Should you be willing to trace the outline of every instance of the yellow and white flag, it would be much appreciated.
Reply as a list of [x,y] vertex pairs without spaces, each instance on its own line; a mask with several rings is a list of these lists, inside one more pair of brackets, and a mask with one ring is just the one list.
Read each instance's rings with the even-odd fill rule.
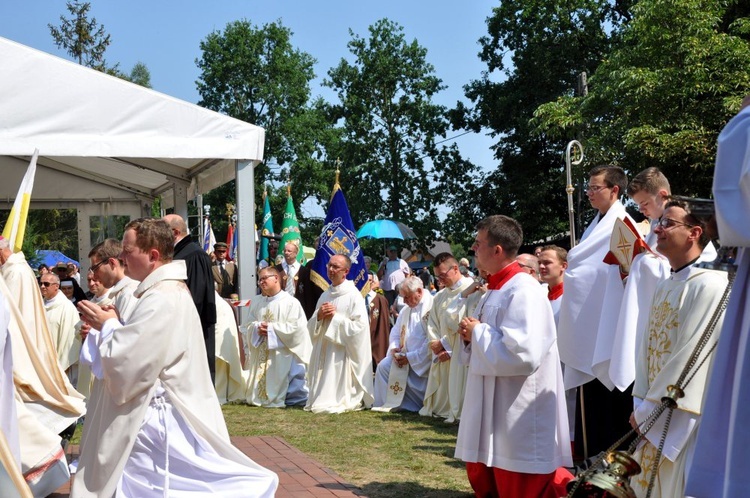
[[35,175],[39,150],[35,149],[33,156],[22,181],[9,216],[2,234],[4,238],[8,239],[11,248],[14,253],[21,250],[24,236]]

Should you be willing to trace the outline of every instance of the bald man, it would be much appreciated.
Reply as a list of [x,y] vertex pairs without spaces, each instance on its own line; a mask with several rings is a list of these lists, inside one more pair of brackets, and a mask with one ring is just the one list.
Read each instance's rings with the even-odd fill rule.
[[174,260],[184,260],[187,268],[187,278],[186,283],[190,291],[201,321],[207,353],[207,359],[212,380],[215,381],[215,337],[216,309],[212,263],[207,253],[195,242],[189,237],[187,225],[184,219],[175,214],[169,214],[163,218],[168,224],[174,237]]

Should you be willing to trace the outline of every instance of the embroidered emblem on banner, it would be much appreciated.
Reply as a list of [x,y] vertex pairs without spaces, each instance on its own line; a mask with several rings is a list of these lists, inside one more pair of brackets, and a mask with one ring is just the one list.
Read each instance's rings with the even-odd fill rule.
[[358,263],[358,259],[360,255],[360,249],[358,244],[355,244],[356,238],[356,233],[344,226],[341,217],[337,217],[323,227],[319,243],[321,248],[331,256],[339,254],[348,256],[354,264]]

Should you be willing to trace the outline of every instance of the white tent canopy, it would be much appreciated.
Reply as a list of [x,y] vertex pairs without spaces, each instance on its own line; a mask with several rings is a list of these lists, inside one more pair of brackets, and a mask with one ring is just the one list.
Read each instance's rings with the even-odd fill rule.
[[[236,178],[240,259],[247,262],[245,269],[254,283],[254,213],[253,168],[262,160],[265,134],[263,129],[16,43],[0,37],[0,207],[10,209],[34,148],[40,151],[31,208],[77,208],[79,215],[79,261],[85,262],[90,248],[89,216],[124,215],[133,218],[147,214],[153,200],[161,195],[164,207],[173,207],[176,213],[187,218],[187,200]],[[255,288],[248,279],[244,288]]]

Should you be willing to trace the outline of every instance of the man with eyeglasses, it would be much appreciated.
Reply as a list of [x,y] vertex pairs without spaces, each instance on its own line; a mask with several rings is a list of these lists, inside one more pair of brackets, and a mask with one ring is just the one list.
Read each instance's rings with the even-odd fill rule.
[[629,390],[622,392],[614,386],[610,377],[609,366],[612,355],[622,353],[612,350],[611,344],[620,309],[620,299],[623,289],[618,267],[603,262],[610,249],[610,242],[617,219],[627,219],[635,226],[619,199],[627,187],[627,176],[621,168],[614,166],[600,166],[591,169],[586,191],[590,204],[596,211],[596,215],[581,237],[580,243],[568,252],[568,267],[564,274],[565,289],[560,306],[558,329],[558,346],[561,360],[565,364],[564,375],[566,390],[577,388],[584,393],[579,397],[576,418],[575,454],[580,458],[587,458],[605,450],[629,430],[629,425],[624,421],[631,409],[632,398]]
[[473,284],[474,280],[461,274],[459,270],[459,263],[452,254],[445,252],[437,255],[433,261],[435,278],[444,286],[435,296],[432,309],[427,322],[427,330],[433,363],[430,368],[423,407],[419,415],[440,417],[452,424],[460,419],[464,395],[467,367],[457,360],[453,361],[453,355],[462,347],[458,333],[458,324],[465,315],[466,309],[466,300],[461,297],[461,293]]
[[534,254],[522,253],[517,256],[516,260],[519,264],[523,271],[530,275],[538,281],[539,281],[539,263],[538,258]]
[[275,408],[304,405],[308,397],[308,390],[305,382],[306,368],[309,362],[312,346],[307,327],[307,320],[301,305],[298,300],[282,289],[280,273],[276,267],[270,266],[258,271],[258,281],[262,294],[257,296],[252,300],[248,314],[248,322],[242,327],[243,341],[245,352],[245,367],[249,373],[246,395],[247,404],[257,406]]
[[[649,222],[649,230],[644,239],[652,251],[644,251],[634,256],[632,260],[622,295],[619,314],[615,328],[612,350],[620,353],[613,354],[609,367],[610,377],[614,385],[622,391],[632,384],[635,378],[635,369],[636,345],[640,340],[640,335],[646,327],[651,303],[658,283],[668,278],[670,274],[669,262],[658,250],[656,228],[671,197],[671,188],[667,178],[657,167],[650,167],[637,174],[628,185],[627,192],[642,214],[646,216]],[[717,253],[713,244],[710,242],[704,247],[699,262],[716,260]]]
[[[116,309],[121,323],[127,323],[137,302],[134,294],[139,282],[127,276],[121,259],[122,245],[119,240],[110,238],[103,241],[92,248],[88,255],[91,265],[88,273],[100,282],[108,290],[101,301],[91,301],[101,306],[112,305]],[[92,328],[84,321],[80,327],[80,332],[83,342],[79,359],[80,363],[91,369],[94,358],[98,356],[98,349],[102,340],[100,331]],[[88,397],[87,404],[95,403],[101,389],[100,380],[103,375],[101,370],[92,370],[93,380]]]
[[76,325],[79,320],[79,316],[75,306],[60,289],[60,278],[54,274],[48,274],[41,278],[40,287],[44,302],[50,333],[57,352],[58,359],[63,370],[67,375],[74,388],[77,384],[77,371],[81,342],[80,337],[76,332]]
[[369,323],[364,299],[352,280],[346,279],[352,264],[348,256],[341,254],[331,256],[327,268],[327,273],[332,285],[319,298],[316,310],[308,324],[313,346],[308,375],[309,396],[305,409],[314,413],[338,413],[371,407],[373,400],[373,374]]
[[[679,380],[718,304],[726,287],[728,279],[727,273],[695,267],[709,240],[704,222],[692,214],[686,202],[669,201],[654,230],[657,238],[656,247],[668,260],[672,271],[671,276],[657,285],[646,328],[643,332],[636,358],[636,373],[633,391],[635,410],[630,420],[632,427],[637,428],[660,403],[668,388]],[[710,360],[690,371],[691,379],[684,387],[684,395],[676,400],[677,406],[672,413],[663,452],[658,463],[658,475],[651,497],[684,496],[686,462],[691,459],[695,446],[695,437],[702,413],[702,403],[709,374]],[[663,415],[646,435],[646,439],[634,455],[643,471],[631,480],[631,485],[638,496],[646,496],[665,425]],[[723,317],[723,311],[709,341],[704,347],[702,359],[718,341]]]

